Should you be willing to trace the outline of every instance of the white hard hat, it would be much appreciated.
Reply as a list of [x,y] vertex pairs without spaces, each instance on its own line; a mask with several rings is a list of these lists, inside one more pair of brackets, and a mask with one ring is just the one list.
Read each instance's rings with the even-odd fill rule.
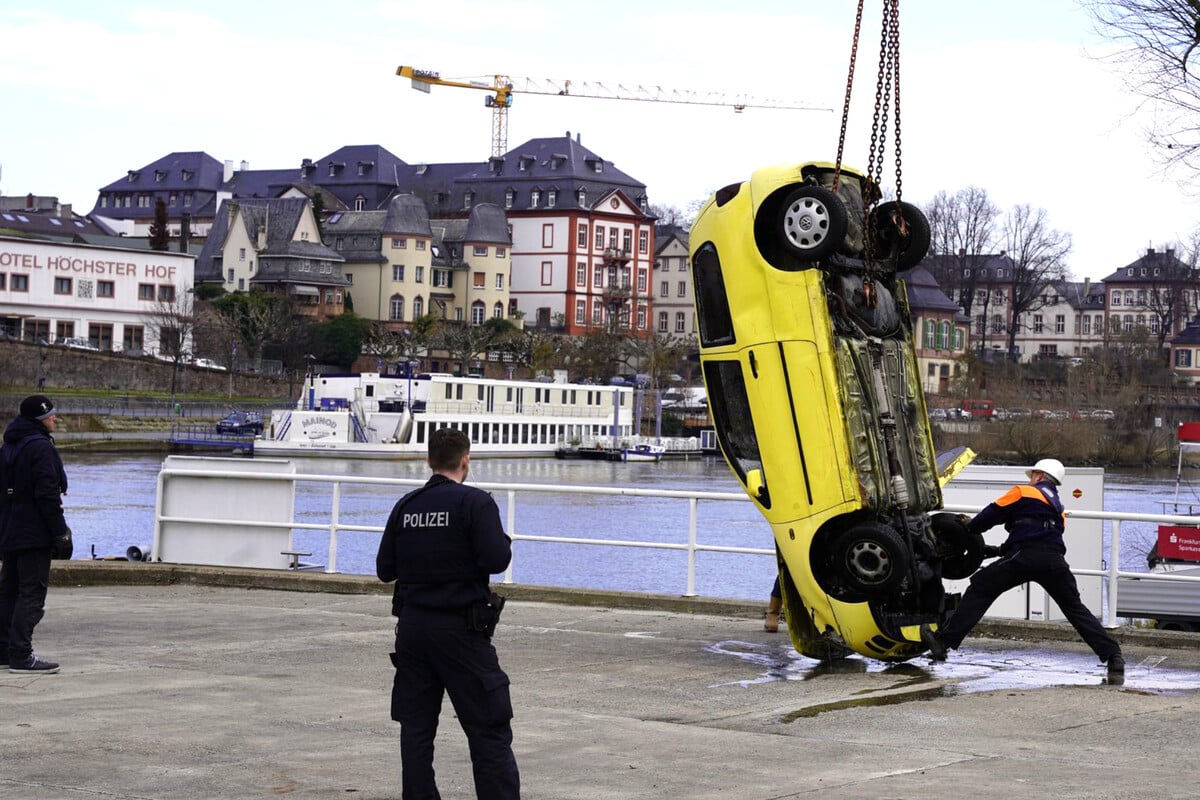
[[1039,471],[1046,475],[1055,485],[1061,485],[1065,475],[1065,468],[1062,462],[1056,459],[1041,459],[1030,469],[1025,471],[1026,476],[1031,477],[1033,471]]

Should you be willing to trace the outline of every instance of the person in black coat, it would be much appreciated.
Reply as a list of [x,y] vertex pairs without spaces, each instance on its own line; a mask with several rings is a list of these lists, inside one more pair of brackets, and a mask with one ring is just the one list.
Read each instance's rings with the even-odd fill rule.
[[397,617],[391,715],[401,726],[402,797],[406,800],[436,800],[439,796],[433,768],[435,738],[444,694],[448,694],[469,745],[476,795],[481,800],[514,800],[520,796],[519,774],[512,748],[512,710],[508,675],[501,669],[491,637],[504,600],[489,590],[489,575],[504,571],[511,559],[511,541],[503,530],[497,505],[489,493],[462,484],[469,472],[469,438],[454,428],[440,428],[430,435],[427,461],[434,474],[425,485],[402,498],[389,515],[377,557],[377,576],[384,582],[396,581],[391,611]]
[[67,490],[67,477],[52,437],[57,423],[53,403],[43,395],[33,395],[21,401],[19,414],[5,429],[0,456],[4,460],[5,494],[0,500],[0,545],[0,641],[5,647],[0,655],[11,673],[58,673],[59,664],[42,659],[33,653],[32,638],[34,629],[43,616],[51,561],[55,542],[69,536],[61,499]]

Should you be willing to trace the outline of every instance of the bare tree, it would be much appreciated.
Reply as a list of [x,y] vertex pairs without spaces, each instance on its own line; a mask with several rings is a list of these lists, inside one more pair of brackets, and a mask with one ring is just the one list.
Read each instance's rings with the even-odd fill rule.
[[1122,68],[1122,73],[1129,87],[1143,98],[1154,113],[1154,128],[1149,132],[1151,141],[1160,146],[1164,163],[1182,166],[1191,173],[1200,172],[1200,73],[1200,4],[1194,0],[1085,0],[1085,6],[1095,19],[1099,32],[1123,46],[1109,60]]
[[172,366],[172,374],[170,392],[173,405],[178,381],[179,367],[184,361],[193,338],[195,324],[194,297],[191,287],[183,287],[184,291],[176,291],[174,287],[159,287],[158,298],[143,319],[148,338],[156,342],[156,355],[170,359]]
[[1001,211],[990,199],[986,191],[978,187],[967,187],[951,195],[943,191],[934,197],[927,214],[931,231],[931,254],[941,257],[930,261],[937,266],[933,272],[943,289],[952,295],[957,291],[957,300],[966,315],[970,315],[977,298],[989,303],[990,297],[977,296],[978,284],[987,282],[986,265],[996,244],[995,222]]
[[1070,234],[1049,228],[1047,211],[1022,204],[1014,207],[1007,214],[1003,223],[1002,235],[1006,245],[1007,254],[1012,261],[1011,300],[1009,307],[1007,348],[1009,353],[1015,352],[1015,337],[1023,323],[1022,317],[1051,303],[1046,289],[1051,283],[1065,278],[1065,259],[1072,246]]

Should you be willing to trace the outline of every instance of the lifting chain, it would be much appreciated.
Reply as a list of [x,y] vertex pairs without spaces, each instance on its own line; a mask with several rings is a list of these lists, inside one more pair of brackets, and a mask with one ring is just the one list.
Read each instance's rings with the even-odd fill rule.
[[899,0],[885,0],[881,25],[880,59],[877,79],[875,105],[867,169],[867,177],[880,187],[887,139],[887,130],[893,106],[895,117],[896,201],[900,202],[902,190],[902,170],[900,105]]
[[856,17],[844,101],[835,165],[835,170],[832,188],[835,193],[838,189],[848,123],[856,61],[857,51],[861,27],[864,0],[858,0]]

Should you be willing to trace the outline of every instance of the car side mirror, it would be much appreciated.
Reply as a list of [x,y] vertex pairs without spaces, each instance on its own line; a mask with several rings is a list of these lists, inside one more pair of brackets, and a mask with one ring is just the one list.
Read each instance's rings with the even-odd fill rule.
[[755,469],[746,473],[746,485],[749,492],[754,498],[762,498],[765,493],[765,481],[761,469]]

